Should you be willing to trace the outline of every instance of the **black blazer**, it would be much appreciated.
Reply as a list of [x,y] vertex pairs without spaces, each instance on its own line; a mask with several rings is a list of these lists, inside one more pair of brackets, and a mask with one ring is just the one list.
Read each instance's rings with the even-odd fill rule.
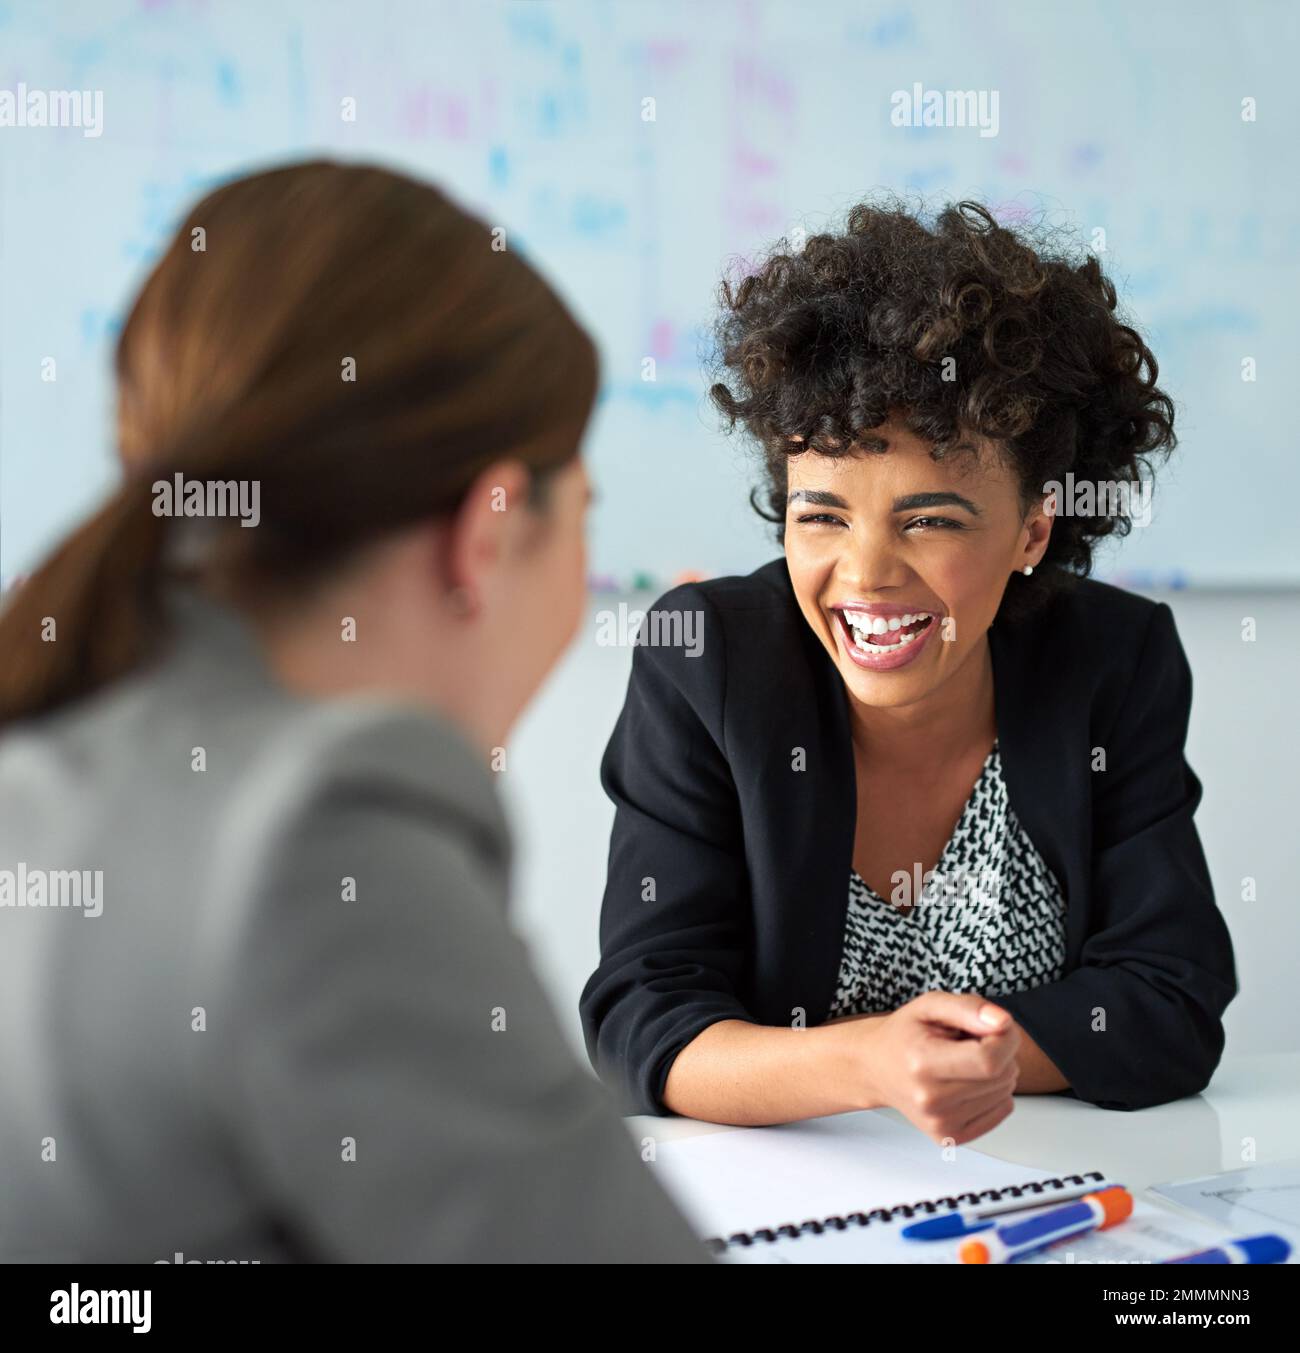
[[[664,1083],[675,1055],[708,1025],[729,1017],[766,1025],[821,1024],[830,1012],[843,947],[856,817],[856,792],[847,695],[843,680],[798,608],[783,557],[750,574],[675,587],[653,609],[701,612],[703,653],[647,645],[649,618],[635,651],[626,701],[601,764],[601,781],[616,808],[600,927],[601,958],[580,999],[581,1019],[592,1065],[633,1112],[664,1113]],[[997,998],[1055,1063],[1078,1098],[1107,1108],[1136,1110],[1201,1091],[1223,1053],[1222,1013],[1237,991],[1233,954],[1192,817],[1202,789],[1184,757],[1192,678],[1169,607],[1088,579],[1018,625],[999,620],[989,630],[1000,755],[1011,806],[1061,885],[1068,903],[1066,967],[1061,981]],[[806,770],[792,770],[794,748],[805,749]],[[1105,749],[1106,770],[1092,770],[1094,748]]]

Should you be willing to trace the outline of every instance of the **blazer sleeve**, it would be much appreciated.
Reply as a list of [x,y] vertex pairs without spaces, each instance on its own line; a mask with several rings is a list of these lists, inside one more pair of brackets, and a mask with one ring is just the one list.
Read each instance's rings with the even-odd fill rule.
[[1134,676],[1112,729],[1104,739],[1107,769],[1094,771],[1091,924],[1077,967],[1060,981],[1029,991],[996,997],[1056,1064],[1078,1098],[1111,1109],[1137,1110],[1197,1093],[1208,1085],[1225,1046],[1222,1014],[1238,990],[1230,935],[1214,898],[1208,868],[1193,819],[1202,788],[1183,755],[1191,704],[1191,673],[1168,606],[1160,602],[1152,614]]
[[[504,843],[487,837],[483,821],[458,814],[453,791],[431,782],[441,745],[423,736],[421,720],[400,717],[348,735],[331,748],[309,789],[280,797],[247,891],[231,882],[247,921],[235,930],[211,1014],[221,1040],[218,1114],[270,1214],[308,1256],[335,1262],[709,1262],[709,1256],[639,1156],[607,1093],[574,1056],[505,911]],[[355,879],[356,898],[342,896],[343,879]]]
[[737,993],[750,927],[747,877],[737,794],[723,749],[725,654],[720,622],[703,593],[689,587],[669,593],[656,608],[703,607],[704,651],[694,658],[682,648],[636,645],[625,703],[601,763],[601,783],[615,807],[600,925],[601,960],[582,993],[579,1010],[590,1060],[628,1112],[664,1114],[663,1089],[673,1060],[705,1027],[725,1019],[754,1020]]

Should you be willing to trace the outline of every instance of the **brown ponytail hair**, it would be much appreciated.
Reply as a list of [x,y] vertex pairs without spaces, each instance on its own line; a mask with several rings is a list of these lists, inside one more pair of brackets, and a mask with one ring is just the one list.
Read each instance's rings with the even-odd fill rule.
[[[155,515],[153,484],[181,473],[190,481],[257,481],[261,523],[249,531],[236,520],[210,519],[228,547],[215,555],[250,580],[306,581],[335,567],[353,550],[407,524],[452,513],[481,469],[506,455],[526,462],[537,485],[575,455],[596,394],[597,357],[591,340],[543,279],[490,229],[431,186],[380,168],[315,161],[266,171],[225,184],[195,205],[136,300],[117,345],[118,434],[127,476],[118,491],[13,592],[0,616],[0,726],[53,709],[114,681],[139,665],[159,639],[169,517]],[[47,621],[56,622],[57,642],[43,642]]]

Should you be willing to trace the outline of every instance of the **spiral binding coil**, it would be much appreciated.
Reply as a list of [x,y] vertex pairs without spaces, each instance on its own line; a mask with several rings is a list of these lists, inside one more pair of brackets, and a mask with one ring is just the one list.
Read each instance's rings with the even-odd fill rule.
[[866,1226],[875,1221],[892,1221],[898,1218],[910,1219],[919,1212],[923,1215],[955,1210],[963,1206],[977,1206],[986,1202],[998,1202],[1006,1198],[1014,1199],[1105,1180],[1105,1176],[1096,1170],[1077,1174],[973,1193],[969,1192],[916,1203],[828,1217],[822,1220],[808,1220],[799,1225],[785,1224],[775,1228],[761,1228],[752,1232],[737,1232],[724,1240],[716,1236],[703,1242],[714,1253],[721,1253],[731,1246],[748,1246],[758,1241],[773,1242],[783,1239],[796,1239],[805,1234],[819,1234],[827,1230],[845,1231],[852,1226]]

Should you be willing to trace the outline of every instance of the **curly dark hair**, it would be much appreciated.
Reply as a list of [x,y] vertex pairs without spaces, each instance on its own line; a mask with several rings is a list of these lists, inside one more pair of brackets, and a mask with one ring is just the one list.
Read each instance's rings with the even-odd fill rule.
[[[1091,252],[1074,251],[1062,232],[1028,224],[1008,229],[976,201],[948,204],[929,225],[922,209],[891,195],[852,207],[843,233],[814,233],[800,251],[783,238],[749,276],[720,284],[722,310],[715,329],[713,401],[733,430],[738,420],[761,448],[766,474],[766,511],[752,492],[754,510],[778,525],[777,540],[783,541],[788,457],[808,448],[833,456],[872,446],[858,440],[897,411],[911,432],[932,444],[935,459],[969,448],[970,433],[997,442],[1017,472],[1024,510],[1071,470],[1077,480],[1138,485],[1158,452],[1167,456],[1175,446],[1173,401],[1157,385],[1157,361],[1137,331],[1121,318],[1114,287]],[[1123,515],[1056,515],[1047,555],[1029,579],[1017,573],[1007,588],[998,617],[1022,616],[1091,568],[1095,542],[1111,534],[1126,535],[1132,522]]]

